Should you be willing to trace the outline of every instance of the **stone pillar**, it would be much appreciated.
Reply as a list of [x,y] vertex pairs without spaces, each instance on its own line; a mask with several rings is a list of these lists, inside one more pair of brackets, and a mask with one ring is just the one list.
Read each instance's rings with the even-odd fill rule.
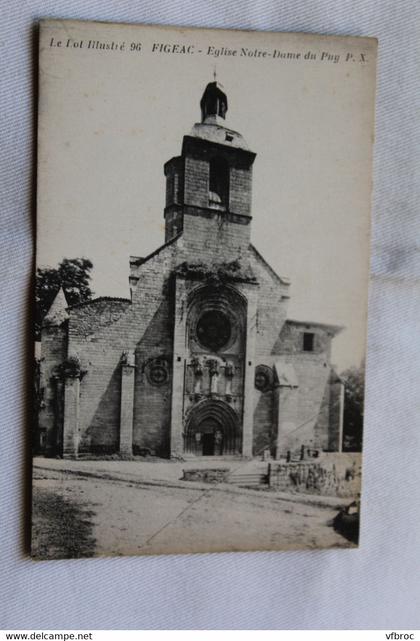
[[120,428],[119,451],[121,455],[128,456],[132,456],[133,429],[134,395],[135,369],[135,365],[132,360],[129,359],[121,364],[121,394],[120,417]]
[[183,405],[184,383],[186,360],[186,326],[187,304],[187,296],[185,284],[185,280],[178,277],[174,286],[175,306],[173,354],[171,413],[170,446],[170,453],[171,457],[177,457],[182,456],[184,450],[183,435]]
[[234,367],[233,363],[229,362],[227,362],[225,368],[225,396],[227,401],[230,402],[230,401],[232,397],[232,380],[234,376]]
[[52,453],[61,456],[63,453],[63,423],[64,419],[63,414],[63,407],[64,385],[62,377],[58,375],[55,375],[52,380],[54,385],[54,440],[52,448]]
[[340,397],[340,402],[339,425],[339,434],[338,451],[341,452],[343,451],[343,441],[344,419],[344,415],[345,393],[345,386],[343,382],[341,382]]
[[80,376],[66,377],[65,381],[64,398],[64,418],[63,441],[63,458],[77,458],[80,438],[79,417],[80,383]]
[[200,397],[202,393],[203,369],[203,367],[200,359],[196,358],[191,365],[193,367],[194,377],[194,394],[198,397]]
[[244,369],[244,404],[243,417],[242,440],[242,456],[247,457],[252,457],[253,442],[254,402],[253,396],[254,392],[255,352],[256,329],[257,307],[257,298],[258,290],[255,285],[249,285],[246,292],[247,300],[246,346]]
[[273,392],[274,396],[274,423],[276,434],[276,457],[277,461],[281,455],[285,456],[288,450],[293,451],[296,447],[300,446],[300,433],[297,432],[298,386],[296,375],[293,366],[285,363],[277,362],[274,367],[275,371],[275,383]]
[[329,399],[330,403],[329,412],[329,422],[328,449],[335,451],[341,452],[343,445],[343,425],[344,403],[344,383],[334,373],[330,384],[330,395]]

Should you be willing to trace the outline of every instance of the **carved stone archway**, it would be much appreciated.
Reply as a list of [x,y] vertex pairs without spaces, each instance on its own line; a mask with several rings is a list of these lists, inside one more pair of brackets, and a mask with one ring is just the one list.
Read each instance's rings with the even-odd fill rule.
[[184,435],[184,450],[185,454],[204,455],[230,455],[241,454],[241,434],[239,421],[236,413],[226,402],[218,400],[205,400],[194,406],[187,419]]

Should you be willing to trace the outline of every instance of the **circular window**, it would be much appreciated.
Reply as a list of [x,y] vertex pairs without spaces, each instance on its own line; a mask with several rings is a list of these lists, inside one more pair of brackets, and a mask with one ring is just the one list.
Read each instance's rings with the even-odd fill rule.
[[228,343],[231,337],[232,329],[230,320],[226,314],[218,310],[212,310],[206,312],[199,318],[196,329],[196,336],[201,345],[213,351],[218,351]]
[[166,360],[157,358],[158,359],[154,359],[147,364],[146,373],[148,379],[151,384],[156,385],[163,385],[168,381],[169,377],[169,373],[168,364]]

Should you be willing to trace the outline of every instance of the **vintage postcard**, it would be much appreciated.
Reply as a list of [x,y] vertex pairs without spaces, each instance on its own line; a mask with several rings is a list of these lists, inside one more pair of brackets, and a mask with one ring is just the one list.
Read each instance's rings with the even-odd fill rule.
[[359,534],[372,157],[377,40],[369,38],[177,28],[47,20],[40,27],[36,309],[36,365],[34,391],[32,557],[40,559],[119,555],[357,547]]

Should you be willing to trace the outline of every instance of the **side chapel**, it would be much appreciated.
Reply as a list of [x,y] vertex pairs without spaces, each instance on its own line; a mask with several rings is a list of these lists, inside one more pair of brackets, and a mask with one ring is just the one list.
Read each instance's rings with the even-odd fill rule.
[[217,81],[208,84],[200,101],[201,119],[183,139],[181,154],[168,160],[163,169],[166,177],[165,243],[146,257],[130,257],[130,299],[102,297],[70,307],[60,289],[43,323],[41,344],[40,385],[42,400],[38,424],[38,449],[46,454],[74,457],[82,453],[134,455],[148,454],[163,457],[235,456],[252,457],[269,450],[276,459],[303,446],[333,451],[341,449],[343,413],[343,385],[330,363],[331,340],[342,329],[332,325],[288,319],[289,281],[276,273],[250,241],[252,169],[256,154],[249,149],[242,135],[226,126],[227,96]]

